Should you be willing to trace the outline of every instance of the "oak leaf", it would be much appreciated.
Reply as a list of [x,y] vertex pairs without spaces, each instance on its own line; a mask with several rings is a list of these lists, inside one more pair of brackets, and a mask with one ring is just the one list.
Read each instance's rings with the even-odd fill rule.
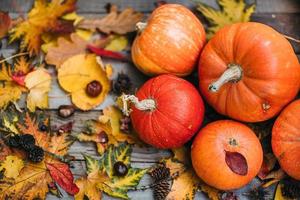
[[[104,67],[99,57],[96,58],[96,55],[92,54],[80,54],[72,57],[66,60],[61,66],[58,70],[58,80],[61,87],[67,92],[71,94],[71,99],[75,106],[83,110],[89,110],[97,106],[103,102],[106,96],[110,90],[110,81],[107,73],[107,69],[103,69]],[[101,93],[96,97],[90,97],[86,92],[86,88],[88,84],[93,81],[97,81],[102,85]]]
[[251,16],[255,9],[255,5],[249,5],[251,6],[246,5],[245,1],[243,0],[218,0],[218,2],[221,8],[221,10],[217,10],[202,3],[199,3],[197,8],[211,24],[211,27],[208,27],[208,32],[207,37],[210,39],[218,30],[227,25],[240,22],[247,22],[249,21]]
[[99,30],[104,33],[108,34],[113,33],[120,34],[124,34],[135,31],[136,25],[136,23],[142,20],[143,16],[143,14],[135,11],[131,8],[128,8],[119,13],[117,7],[114,5],[112,5],[109,14],[102,18],[94,19],[83,19],[78,25],[79,28],[95,30]]
[[63,37],[58,38],[57,42],[57,46],[51,47],[49,48],[45,59],[48,64],[54,65],[58,68],[69,58],[73,56],[78,54],[82,54],[86,52],[86,47],[88,43],[87,41],[83,39],[79,36],[74,33],[70,35],[70,40],[67,39]]
[[[85,121],[86,125],[86,131],[77,135],[77,139],[80,141],[91,142],[91,141],[96,143],[98,152],[101,156],[107,148],[111,145],[117,146],[119,142],[127,142],[131,144],[135,143],[137,140],[133,135],[129,133],[129,134],[125,133],[120,130],[120,121],[122,117],[122,114],[120,110],[113,106],[111,106],[104,109],[102,114],[100,116],[98,121],[92,120]],[[102,137],[107,137],[108,141],[106,142],[101,142]]]
[[27,108],[32,112],[34,112],[36,108],[41,108],[39,109],[48,108],[48,92],[50,91],[51,83],[51,77],[49,73],[44,69],[40,68],[30,73],[26,76],[25,80],[25,84],[29,91],[27,98]]
[[29,11],[27,20],[22,22],[12,29],[10,37],[11,42],[17,40],[15,39],[23,38],[21,45],[22,50],[23,49],[27,48],[31,55],[38,54],[40,50],[40,48],[42,41],[41,37],[43,33],[49,32],[54,29],[59,25],[59,18],[65,14],[74,10],[75,6],[76,0],[67,0],[63,1],[59,0],[52,0],[49,2],[45,0],[36,0],[33,8]]
[[24,167],[24,163],[23,160],[15,156],[10,155],[5,158],[5,160],[1,163],[0,164],[0,171],[4,170],[4,176],[8,178],[12,178],[15,179],[19,174],[20,170]]

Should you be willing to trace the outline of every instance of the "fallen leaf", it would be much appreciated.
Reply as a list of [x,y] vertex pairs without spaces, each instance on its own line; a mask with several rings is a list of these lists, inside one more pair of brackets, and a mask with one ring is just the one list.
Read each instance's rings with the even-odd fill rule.
[[74,26],[75,26],[81,21],[85,18],[81,16],[80,16],[75,12],[71,12],[73,13],[64,14],[66,15],[62,16],[62,19],[67,20],[73,21]]
[[6,12],[0,11],[0,39],[6,36],[8,32],[11,25],[11,19],[8,13]]
[[287,200],[282,194],[282,187],[283,185],[279,183],[276,188],[275,193],[275,195],[274,200]]
[[49,171],[50,174],[54,181],[60,186],[67,192],[72,195],[76,194],[79,192],[79,188],[73,183],[74,179],[69,167],[67,164],[60,162],[53,162],[51,163],[46,163],[46,166]]
[[5,160],[7,156],[11,154],[11,149],[4,143],[3,139],[0,139],[0,161],[4,161]]
[[[80,54],[72,57],[65,61],[58,70],[58,80],[61,87],[66,91],[71,94],[71,98],[74,105],[82,110],[89,110],[97,106],[103,102],[106,96],[110,90],[110,81],[106,72],[97,60],[95,55],[91,54]],[[102,85],[101,93],[96,97],[90,97],[86,92],[86,88],[89,83],[96,80]]]
[[128,39],[124,36],[114,35],[112,40],[106,45],[104,49],[107,50],[113,51],[116,52],[122,51],[127,47],[128,43]]
[[96,47],[92,45],[88,45],[87,48],[92,52],[99,56],[107,58],[110,58],[123,61],[129,61],[129,59],[124,55],[118,52],[114,52],[114,51],[107,50],[103,48]]
[[243,176],[247,175],[248,171],[248,166],[246,158],[241,154],[237,152],[232,152],[226,151],[225,154],[225,160],[227,165],[231,170],[233,172],[239,175]]
[[273,171],[268,174],[265,178],[266,179],[270,179],[261,186],[264,188],[266,188],[274,184],[279,182],[281,180],[285,178],[286,176],[285,172],[280,168],[279,170]]
[[[74,194],[79,190],[73,182],[73,176],[67,164],[60,162],[60,158],[66,155],[68,149],[72,142],[70,142],[66,134],[56,135],[52,136],[47,132],[39,131],[39,124],[42,123],[46,126],[49,126],[49,118],[44,115],[44,113],[31,115],[27,112],[25,113],[21,113],[18,121],[12,120],[8,123],[16,124],[19,130],[19,134],[31,134],[35,139],[35,144],[43,148],[47,153],[44,158],[44,160],[39,163],[24,162],[24,166],[15,180],[5,177],[0,184],[0,199],[10,198],[11,199],[34,199],[36,198],[45,199],[46,195],[49,191],[49,185],[53,184],[54,181],[69,193]],[[7,117],[8,120],[15,117]]]
[[[120,130],[120,122],[123,115],[120,110],[113,106],[109,106],[103,110],[103,115],[100,116],[98,121],[92,120],[85,121],[86,125],[86,131],[77,135],[77,139],[80,141],[91,142],[96,142],[98,152],[101,156],[107,148],[111,145],[117,146],[119,142],[127,142],[130,144],[136,143],[138,139],[132,135],[134,134],[130,134],[125,133]],[[107,137],[107,142],[103,142],[103,137]]]
[[210,39],[218,30],[227,25],[228,25],[239,22],[247,22],[249,21],[251,16],[255,9],[255,5],[254,4],[249,6],[242,0],[233,1],[231,0],[218,0],[218,2],[221,8],[221,10],[217,10],[213,8],[202,3],[197,2],[199,3],[197,8],[211,24],[211,27],[208,27],[208,32],[207,37]]
[[109,14],[102,18],[90,19],[83,19],[78,25],[79,28],[95,30],[99,30],[104,33],[108,34],[113,33],[120,34],[124,34],[135,31],[136,25],[136,23],[142,20],[143,16],[143,14],[135,11],[131,8],[128,8],[124,10],[120,13],[119,14],[116,5],[112,5]]
[[74,33],[70,35],[70,40],[67,39],[63,37],[58,38],[57,41],[57,46],[51,47],[49,48],[45,59],[48,64],[54,65],[58,68],[69,58],[70,58],[75,55],[85,53],[88,42],[83,39],[79,36]]
[[1,163],[0,164],[0,171],[5,170],[4,173],[5,177],[10,178],[16,179],[19,174],[21,170],[24,166],[24,164],[23,160],[15,156],[10,155],[5,158],[5,160]]
[[74,10],[76,1],[74,0],[67,0],[63,1],[57,0],[52,0],[49,2],[45,0],[36,0],[33,8],[29,11],[27,20],[22,22],[12,29],[10,36],[10,42],[14,41],[20,38],[23,38],[21,45],[22,50],[23,49],[27,48],[31,55],[35,55],[39,53],[42,42],[41,37],[43,33],[49,32],[54,29],[59,23],[59,18],[65,14]]
[[30,73],[26,76],[25,80],[25,84],[29,91],[29,93],[27,97],[27,108],[32,112],[34,112],[36,108],[41,108],[39,109],[48,108],[48,92],[50,91],[51,83],[51,77],[49,73],[44,69],[40,68]]
[[273,153],[268,153],[264,155],[263,162],[262,166],[257,176],[262,180],[265,180],[268,175],[270,172],[274,167],[277,161],[277,160]]

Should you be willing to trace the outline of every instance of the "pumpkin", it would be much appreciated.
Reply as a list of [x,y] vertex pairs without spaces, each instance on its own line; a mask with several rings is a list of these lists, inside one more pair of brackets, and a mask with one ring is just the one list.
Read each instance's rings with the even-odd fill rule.
[[291,45],[282,35],[267,25],[251,22],[239,23],[224,27],[208,42],[201,55],[198,68],[200,90],[207,101],[216,111],[239,121],[252,122],[264,121],[274,116],[280,112],[284,106],[294,99],[299,89],[300,73],[299,63]]
[[140,31],[134,42],[131,50],[133,62],[139,70],[148,75],[154,75],[170,73],[175,75],[182,76],[190,74],[196,64],[201,50],[205,43],[205,32],[201,23],[191,11],[182,5],[172,4],[165,4],[154,10],[147,23],[138,22],[137,26]]
[[281,113],[276,120],[273,126],[272,133],[272,147],[274,154],[277,158],[281,167],[287,174],[295,179],[300,180],[300,140],[299,142],[300,134],[300,100],[296,100],[287,106]]
[[173,75],[161,75],[147,81],[137,92],[136,96],[130,95],[124,95],[122,98],[124,105],[124,110],[127,111],[126,102],[131,101],[132,112],[130,114],[133,127],[144,142],[158,148],[166,149],[169,148],[176,148],[181,146],[189,140],[199,129],[203,120],[204,114],[204,107],[202,99],[196,88],[189,82]]
[[251,129],[245,125],[231,120],[220,120],[208,124],[199,132],[193,142],[191,149],[191,157],[193,166],[197,175],[205,182],[209,185],[221,190],[229,190],[241,188],[250,182],[258,173],[261,167],[263,160],[263,152],[259,140]]

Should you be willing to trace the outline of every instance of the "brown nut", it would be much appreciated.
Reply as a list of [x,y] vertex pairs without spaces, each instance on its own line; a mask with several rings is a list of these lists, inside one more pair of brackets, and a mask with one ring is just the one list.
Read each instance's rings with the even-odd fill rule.
[[61,105],[60,107],[59,105],[58,112],[58,116],[62,117],[63,118],[67,118],[73,115],[75,111],[75,110],[74,106],[70,105]]
[[102,90],[102,86],[100,82],[95,80],[91,82],[86,86],[86,94],[91,97],[96,97],[100,94]]

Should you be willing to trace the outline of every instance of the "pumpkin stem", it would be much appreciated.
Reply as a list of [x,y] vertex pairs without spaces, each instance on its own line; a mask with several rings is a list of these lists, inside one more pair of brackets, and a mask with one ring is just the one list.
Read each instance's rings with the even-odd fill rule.
[[122,110],[124,114],[124,115],[129,116],[129,115],[132,110],[129,108],[128,107],[128,103],[133,103],[136,109],[143,111],[151,111],[155,110],[156,106],[156,102],[152,99],[145,99],[141,101],[139,101],[137,97],[133,95],[122,95],[121,100],[122,98],[123,106]]
[[147,23],[145,22],[138,22],[136,25],[136,30],[137,28],[138,32],[143,32],[147,25]]
[[233,64],[229,64],[227,69],[226,69],[218,80],[209,85],[208,89],[212,92],[216,92],[225,84],[229,82],[237,82],[241,79],[243,70],[242,69],[239,65]]

